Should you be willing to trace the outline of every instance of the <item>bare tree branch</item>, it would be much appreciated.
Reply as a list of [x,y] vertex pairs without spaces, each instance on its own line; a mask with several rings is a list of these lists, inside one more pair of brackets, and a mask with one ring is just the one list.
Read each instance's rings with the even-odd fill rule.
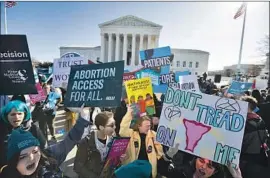
[[269,53],[269,39],[270,41],[269,37],[269,33],[268,35],[264,35],[266,36],[258,42],[259,47],[258,48],[258,52],[259,52],[261,56],[266,56],[267,53]]

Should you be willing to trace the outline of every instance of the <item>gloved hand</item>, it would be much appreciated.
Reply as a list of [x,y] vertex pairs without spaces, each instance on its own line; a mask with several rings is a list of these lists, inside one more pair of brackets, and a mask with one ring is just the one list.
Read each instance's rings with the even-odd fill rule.
[[231,174],[233,178],[242,178],[242,176],[241,171],[239,167],[233,168],[231,163],[229,161],[227,168],[228,166],[228,169]]
[[178,149],[180,144],[178,143],[173,147],[169,148],[169,149],[166,153],[167,156],[172,159],[176,153],[177,153],[179,149]]

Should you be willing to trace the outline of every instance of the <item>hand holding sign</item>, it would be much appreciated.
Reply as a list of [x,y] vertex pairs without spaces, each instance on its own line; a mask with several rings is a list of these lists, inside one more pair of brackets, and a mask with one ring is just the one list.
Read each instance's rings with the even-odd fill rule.
[[228,169],[231,174],[234,178],[242,178],[242,176],[240,168],[238,166],[235,168],[233,168],[233,163],[232,165],[229,161],[228,165]]
[[171,158],[173,158],[176,153],[178,152],[179,146],[181,144],[177,143],[174,147],[169,148],[169,149],[166,153],[167,156]]
[[83,107],[85,106],[84,102],[80,108],[68,108],[70,111],[75,112],[80,114],[80,118],[81,117],[87,121],[91,120],[90,119],[90,108],[88,107]]

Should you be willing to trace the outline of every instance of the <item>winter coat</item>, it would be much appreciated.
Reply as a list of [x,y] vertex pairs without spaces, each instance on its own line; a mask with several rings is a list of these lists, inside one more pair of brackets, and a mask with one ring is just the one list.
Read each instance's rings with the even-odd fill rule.
[[[270,165],[267,165],[267,159],[264,152],[261,147],[262,143],[261,140],[265,140],[266,138],[266,126],[263,120],[255,113],[248,113],[244,135],[243,140],[241,153],[240,158],[240,168],[242,172],[243,177],[246,178],[252,178],[256,177],[261,178],[269,178],[269,167]],[[260,177],[257,176],[260,175]]]
[[103,167],[103,163],[104,163],[101,159],[101,155],[99,151],[96,146],[95,137],[96,132],[94,131],[93,131],[83,139],[79,144],[74,163],[74,171],[78,174],[80,178],[92,178],[96,177],[96,178],[100,177],[101,172]]
[[[119,133],[121,137],[130,137],[130,142],[127,149],[126,154],[126,158],[123,164],[127,164],[132,162],[138,159],[139,153],[140,153],[141,141],[140,135],[138,131],[134,131],[133,129],[130,129],[131,119],[132,121],[132,115],[128,112],[124,117],[121,123],[120,127],[120,131]],[[150,130],[146,136],[145,142],[146,148],[147,149],[151,147],[152,151],[151,152],[147,152],[148,159],[152,167],[152,177],[155,178],[157,175],[157,168],[158,160],[162,159],[163,153],[163,149],[161,144],[155,141],[156,136],[156,132]]]
[[[52,165],[58,169],[53,169],[52,166],[45,164],[40,161],[39,163],[39,167],[38,178],[60,178],[62,175],[61,171],[57,168],[62,164],[65,160],[68,154],[81,139],[83,132],[84,128],[88,126],[89,122],[81,118],[79,118],[74,126],[67,135],[62,141],[50,146],[45,149],[46,155],[48,155],[56,160],[56,164]],[[8,166],[3,168],[0,172],[0,177],[3,178],[35,178],[37,177],[29,176],[21,176],[16,169],[17,168],[12,168]]]

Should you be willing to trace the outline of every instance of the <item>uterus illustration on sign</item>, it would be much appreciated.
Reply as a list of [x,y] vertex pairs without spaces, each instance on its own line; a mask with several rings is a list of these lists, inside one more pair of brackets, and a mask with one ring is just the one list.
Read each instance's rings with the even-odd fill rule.
[[183,123],[185,127],[186,131],[185,130],[186,140],[186,145],[185,150],[192,152],[194,152],[194,150],[198,144],[205,134],[209,132],[211,129],[211,127],[203,124],[199,122],[193,120],[189,120],[185,118],[183,119]]

